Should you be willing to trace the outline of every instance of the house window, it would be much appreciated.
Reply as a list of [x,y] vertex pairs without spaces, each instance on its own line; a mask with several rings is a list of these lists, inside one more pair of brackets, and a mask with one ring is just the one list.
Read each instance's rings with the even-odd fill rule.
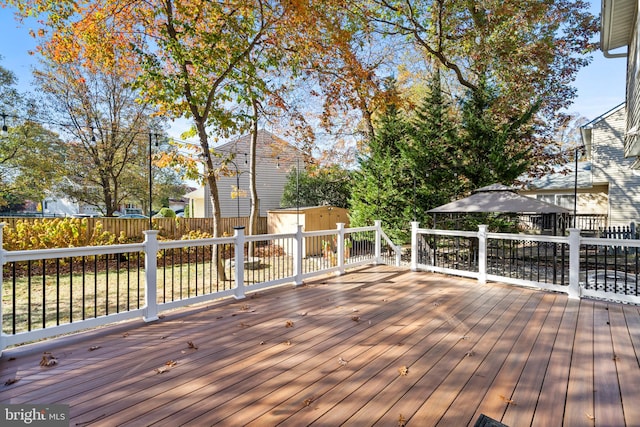
[[574,201],[575,199],[573,195],[556,195],[556,202],[555,204],[564,208],[572,210],[574,206]]

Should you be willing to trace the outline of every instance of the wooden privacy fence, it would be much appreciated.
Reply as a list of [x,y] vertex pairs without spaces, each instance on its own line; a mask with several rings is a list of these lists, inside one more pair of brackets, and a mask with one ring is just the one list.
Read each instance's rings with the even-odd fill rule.
[[[192,231],[212,233],[213,227],[213,218],[152,218],[153,229],[159,230],[161,236],[167,239],[178,239]],[[149,230],[149,220],[142,218],[131,218],[101,217],[99,218],[84,218],[88,225],[87,233],[92,234],[97,222],[102,224],[104,230],[119,236],[122,231],[127,237],[143,239],[143,231]],[[248,234],[249,217],[232,218],[222,218],[220,226],[221,234],[233,235],[235,226],[244,226]],[[18,221],[27,222],[39,221],[44,222],[57,220],[54,218],[34,218],[16,217],[0,217],[0,221],[13,229]],[[257,234],[267,234],[267,217],[258,217]]]

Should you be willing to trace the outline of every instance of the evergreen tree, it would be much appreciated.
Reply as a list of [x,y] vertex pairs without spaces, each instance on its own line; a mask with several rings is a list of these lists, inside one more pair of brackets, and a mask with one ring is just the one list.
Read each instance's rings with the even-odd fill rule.
[[336,165],[326,167],[311,167],[307,170],[301,170],[299,175],[294,167],[288,175],[280,205],[283,208],[287,208],[299,206],[319,206],[326,205],[347,208],[351,189],[351,176],[349,171],[342,169]]
[[415,202],[409,207],[412,212],[405,212],[405,218],[409,215],[423,225],[430,224],[430,218],[425,211],[449,202],[460,193],[460,184],[457,178],[458,165],[460,161],[459,142],[457,136],[457,123],[450,101],[442,91],[440,71],[436,70],[433,74],[428,88],[428,92],[411,121],[411,135],[410,144],[403,146],[403,164],[412,171],[415,185]]
[[350,217],[352,226],[359,226],[370,225],[377,219],[381,220],[383,227],[389,236],[396,242],[406,242],[410,239],[409,230],[410,215],[413,197],[413,175],[411,169],[403,165],[402,148],[409,143],[409,125],[400,112],[396,104],[391,103],[381,118],[374,137],[370,142],[368,152],[358,157],[359,169],[356,173],[350,201]]
[[539,109],[539,104],[532,105],[529,109],[519,116],[502,123],[498,122],[494,113],[493,108],[498,96],[498,91],[487,78],[481,78],[477,90],[469,91],[461,106],[462,122],[461,147],[463,155],[463,160],[461,166],[461,174],[466,192],[495,183],[510,184],[519,176],[527,170],[530,160],[529,149],[524,142],[532,131],[531,121],[534,114]]

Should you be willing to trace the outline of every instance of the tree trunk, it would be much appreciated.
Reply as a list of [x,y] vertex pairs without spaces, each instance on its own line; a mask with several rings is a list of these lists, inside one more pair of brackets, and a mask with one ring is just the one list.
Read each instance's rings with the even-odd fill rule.
[[[215,170],[211,157],[208,142],[208,138],[205,127],[204,122],[200,120],[196,120],[196,126],[205,161],[205,180],[209,187],[213,213],[213,228],[212,233],[213,237],[220,237],[219,225],[221,221],[220,204],[216,177],[214,172]],[[222,252],[218,249],[218,245],[214,245],[212,253],[212,261],[216,266],[217,277],[219,281],[227,281],[226,277]]]
[[[250,191],[251,207],[249,221],[249,226],[248,235],[253,235],[257,234],[257,229],[259,213],[259,203],[256,185],[256,155],[258,132],[258,107],[257,102],[254,98],[252,101],[253,113],[253,119],[251,141],[250,146],[249,161]],[[249,256],[254,256],[254,244],[249,244]]]

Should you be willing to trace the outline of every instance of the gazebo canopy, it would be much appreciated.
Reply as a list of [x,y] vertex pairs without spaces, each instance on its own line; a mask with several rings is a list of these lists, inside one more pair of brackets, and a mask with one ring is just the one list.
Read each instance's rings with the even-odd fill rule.
[[476,190],[468,197],[437,207],[426,212],[434,214],[455,213],[510,213],[533,214],[569,214],[570,210],[556,205],[517,194],[513,188],[499,184],[494,184]]

